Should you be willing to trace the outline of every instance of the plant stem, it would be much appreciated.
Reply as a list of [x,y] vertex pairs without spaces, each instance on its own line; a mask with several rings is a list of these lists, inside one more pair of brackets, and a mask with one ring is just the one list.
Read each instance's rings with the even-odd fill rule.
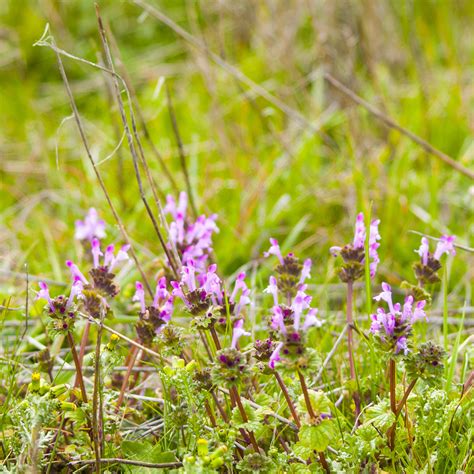
[[83,402],[86,403],[88,402],[86,389],[85,388],[81,365],[75,346],[73,336],[69,330],[67,333],[68,344],[69,343],[71,351],[76,368],[76,375],[78,379],[79,385],[81,391]]
[[[234,398],[243,419],[244,423],[248,423],[248,417],[246,413],[239,394],[236,387],[235,386],[230,389],[231,392],[233,392]],[[260,452],[259,447],[254,434],[253,431],[248,431],[248,435],[251,443],[255,451],[255,452],[259,453]]]
[[211,390],[211,394],[216,405],[221,416],[226,423],[228,422],[228,418],[226,413],[224,409],[223,409],[215,392]]
[[307,386],[303,375],[300,371],[298,371],[298,375],[300,383],[303,393],[306,406],[309,414],[312,419],[316,419],[316,415],[313,409]]
[[321,452],[318,452],[320,463],[327,473],[330,473],[329,465],[328,465],[324,452],[320,451]]
[[130,357],[126,373],[124,377],[119,395],[116,403],[116,407],[115,409],[117,413],[123,401],[126,389],[127,389],[129,379],[136,360],[139,352],[138,348],[135,346],[133,346],[130,352]]
[[406,390],[401,401],[400,402],[397,406],[395,414],[397,418],[400,415],[401,411],[407,400],[409,395],[413,389],[418,379],[419,378],[415,378],[409,385]]
[[[353,282],[349,281],[347,284],[347,298],[346,317],[348,328],[347,336],[348,350],[348,358],[349,362],[351,382],[357,383],[356,376],[354,359],[353,350],[353,318]],[[358,419],[360,412],[360,397],[356,388],[353,393],[353,398],[355,406],[355,415]]]
[[221,350],[221,345],[219,340],[218,335],[214,327],[213,326],[210,330],[213,341],[217,351]]
[[[79,355],[78,354],[80,364],[82,365],[83,360],[85,353],[86,348],[89,337],[90,328],[90,324],[91,324],[89,320],[87,320],[85,325],[83,334],[81,340]],[[78,375],[76,373],[75,384],[74,382],[74,387],[78,387],[79,385]]]
[[102,326],[98,325],[94,364],[94,381],[93,388],[92,411],[92,422],[94,441],[94,449],[96,462],[95,466],[96,472],[100,474],[101,443],[101,434],[100,417],[99,413],[102,411],[102,407],[99,402],[99,393],[101,389],[100,359],[100,349],[102,334]]
[[288,390],[283,380],[280,375],[277,371],[273,371],[274,375],[281,389],[291,413],[297,427],[300,428],[301,424],[300,420],[290,396],[288,392]]
[[206,411],[211,423],[212,427],[216,427],[216,421],[214,415],[210,406],[207,400],[203,403],[205,403],[205,407]]
[[[390,394],[390,405],[392,413],[393,413],[397,419],[396,387],[396,366],[395,359],[391,358],[389,360],[389,372]],[[396,421],[389,430],[387,434],[389,439],[388,440],[390,449],[393,451],[395,446],[395,441]]]
[[[311,401],[306,383],[303,375],[298,369],[298,375],[300,383],[303,393],[305,401],[306,406],[309,414],[312,419],[316,419],[317,418],[312,406]],[[327,473],[330,473],[330,470],[323,452],[321,451],[318,452],[320,463]]]

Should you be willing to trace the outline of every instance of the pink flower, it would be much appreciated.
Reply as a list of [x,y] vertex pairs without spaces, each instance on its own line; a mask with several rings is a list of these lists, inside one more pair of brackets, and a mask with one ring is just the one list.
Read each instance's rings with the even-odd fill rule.
[[455,236],[444,235],[440,239],[437,244],[437,246],[433,256],[436,260],[439,260],[443,254],[453,255],[457,254],[454,246]]
[[263,291],[272,295],[274,300],[274,305],[278,307],[278,290],[277,281],[275,277],[274,276],[270,276],[269,281],[269,286],[265,289]]
[[271,355],[269,360],[269,364],[268,364],[271,369],[275,369],[275,363],[281,360],[280,353],[281,350],[283,346],[283,342],[279,342]]
[[304,262],[299,283],[299,284],[303,284],[305,280],[311,276],[311,271],[312,263],[311,259],[306,259]]
[[429,253],[429,242],[427,238],[426,237],[422,237],[421,242],[421,244],[418,250],[414,251],[421,257],[422,263],[423,265],[427,265],[428,261]]
[[267,252],[263,252],[265,257],[270,257],[268,256],[273,255],[277,256],[278,260],[279,260],[280,264],[284,265],[284,261],[279,244],[277,240],[273,238],[270,238],[270,240],[271,246]]
[[48,286],[47,284],[41,281],[39,283],[40,290],[37,293],[35,300],[42,299],[44,299],[48,301],[51,310],[54,312],[55,310],[52,299],[51,299]]
[[378,296],[374,297],[375,300],[386,302],[389,308],[388,314],[383,308],[377,308],[376,314],[371,315],[372,322],[371,327],[371,332],[379,336],[382,341],[389,344],[394,349],[396,353],[403,351],[404,353],[408,353],[407,338],[410,334],[411,328],[414,323],[420,319],[426,318],[426,314],[424,308],[426,304],[425,300],[418,301],[414,305],[414,298],[410,295],[406,297],[402,308],[399,303],[393,304],[391,287],[386,283],[382,283],[383,290]]
[[231,348],[235,349],[237,345],[239,339],[243,336],[250,336],[251,334],[243,329],[244,320],[240,319],[235,323],[233,331],[233,335],[231,344]]
[[181,191],[178,204],[172,196],[167,195],[167,203],[164,208],[164,212],[172,217],[173,221],[169,225],[169,246],[174,245],[179,249],[181,260],[184,265],[188,264],[190,260],[193,260],[197,272],[201,273],[205,271],[209,257],[212,251],[212,242],[213,234],[219,232],[219,230],[215,222],[217,217],[215,214],[208,217],[204,215],[200,215],[195,221],[191,221],[187,214],[187,194]]
[[90,241],[94,238],[103,238],[106,236],[105,229],[105,222],[101,219],[99,219],[96,209],[90,208],[83,221],[78,219],[75,223],[75,238],[79,240],[84,240],[86,239]]
[[73,280],[79,279],[82,283],[87,284],[88,284],[88,281],[79,269],[76,264],[74,264],[71,260],[67,260],[66,263],[70,270]]
[[135,301],[140,303],[140,306],[141,312],[143,315],[146,311],[145,298],[145,294],[143,286],[141,282],[137,281],[135,285],[136,287],[136,291],[131,301]]

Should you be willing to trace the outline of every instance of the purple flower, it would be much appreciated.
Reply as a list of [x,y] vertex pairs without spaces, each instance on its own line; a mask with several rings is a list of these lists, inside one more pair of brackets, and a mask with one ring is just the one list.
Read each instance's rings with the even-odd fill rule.
[[[364,220],[364,216],[362,212],[357,215],[355,226],[354,238],[352,244],[349,244],[344,247],[336,246],[330,247],[330,252],[334,257],[341,255],[346,264],[353,262],[364,263],[365,259],[365,244],[367,236],[367,229]],[[379,240],[382,240],[378,229],[380,222],[379,218],[371,221],[369,228],[369,240],[368,244],[369,254],[369,262],[370,276],[374,278],[380,260],[378,254],[378,249],[380,246]],[[342,281],[353,281],[361,276],[350,275],[348,279]]]
[[414,251],[421,257],[422,264],[426,266],[428,263],[429,257],[432,256],[435,260],[439,261],[442,255],[446,253],[447,254],[455,255],[456,251],[454,246],[455,236],[442,235],[437,244],[435,251],[433,255],[430,254],[429,247],[429,241],[427,237],[422,237],[421,242],[420,248]]
[[410,295],[406,297],[402,308],[399,303],[393,304],[391,286],[383,282],[382,287],[383,291],[378,295],[373,298],[377,301],[383,301],[387,303],[389,310],[387,313],[383,308],[377,308],[376,313],[371,316],[372,321],[371,328],[371,332],[379,337],[383,343],[386,343],[390,348],[395,350],[395,353],[403,352],[408,353],[407,339],[410,334],[413,323],[421,319],[426,319],[426,315],[424,308],[426,304],[425,300],[418,301],[414,305],[414,298]]
[[71,260],[67,260],[66,263],[70,270],[72,278],[75,280],[80,280],[83,284],[88,284],[88,281],[79,269],[76,264],[74,264]]
[[105,228],[105,222],[101,219],[99,219],[96,209],[90,208],[83,221],[78,219],[75,223],[75,238],[79,240],[87,240],[91,241],[94,237],[100,239],[106,237]]
[[244,336],[250,336],[251,334],[243,329],[244,321],[243,319],[239,319],[235,324],[233,330],[233,334],[232,338],[231,347],[232,349],[236,349],[237,344],[240,337]]
[[455,236],[444,235],[440,239],[437,244],[436,249],[432,257],[439,261],[440,258],[444,253],[454,255],[457,253],[454,247]]
[[[93,258],[93,262],[94,268],[105,267],[111,272],[121,263],[128,261],[130,259],[127,253],[131,245],[125,245],[120,248],[115,255],[115,248],[113,244],[107,246],[104,254],[100,248],[100,242],[98,238],[94,238],[91,243],[91,251]],[[100,259],[102,256],[104,257],[101,266]]]
[[353,243],[353,247],[356,248],[364,248],[365,244],[366,235],[366,231],[364,221],[364,216],[362,212],[357,215],[356,220],[355,227],[355,231]]
[[[69,296],[66,303],[66,309],[70,307],[74,302],[78,298],[82,298],[83,282],[75,277],[72,285]],[[42,299],[47,300],[50,310],[53,314],[56,310],[55,304],[53,299],[51,298],[48,286],[45,282],[40,281],[39,284],[40,289],[36,295],[35,300]]]
[[[270,325],[272,329],[279,332],[282,339],[292,338],[298,341],[302,340],[301,333],[305,332],[312,326],[320,327],[322,323],[317,317],[318,310],[310,306],[312,298],[306,294],[306,284],[300,284],[295,296],[290,301],[286,301],[289,305],[279,304],[278,295],[278,281],[274,276],[270,276],[268,286],[263,292],[273,295],[273,299],[272,316]],[[275,367],[275,363],[281,360],[280,353],[281,349],[285,346],[285,342],[280,342],[276,347],[269,361],[269,367],[273,369]],[[311,260],[307,259],[305,262],[302,272],[306,275],[305,278],[310,275],[311,265]],[[302,317],[304,320],[302,325],[301,323]],[[288,298],[286,294],[284,299]]]
[[47,284],[41,281],[39,283],[40,290],[37,293],[35,300],[42,299],[44,299],[48,301],[51,310],[53,311],[55,310],[52,299],[51,299],[48,286]]
[[301,276],[299,282],[299,284],[303,284],[305,280],[311,276],[311,271],[312,263],[311,259],[306,259],[304,262],[303,267],[301,272]]
[[278,304],[278,290],[277,281],[275,277],[274,276],[270,276],[269,282],[269,286],[265,289],[264,288],[264,293],[268,293],[273,295],[274,301],[274,305],[277,306]]
[[145,294],[143,286],[141,282],[137,281],[135,285],[136,287],[136,291],[132,299],[132,301],[137,302],[141,303],[140,304],[141,313],[145,313],[146,309],[145,300]]
[[187,215],[187,194],[181,191],[178,204],[173,197],[169,195],[167,197],[167,203],[164,209],[165,213],[171,215],[173,220],[169,225],[169,231],[170,245],[175,246],[180,256],[183,265],[188,265],[192,259],[196,270],[201,273],[205,271],[210,254],[212,251],[212,240],[213,234],[219,232],[216,222],[217,215],[206,216],[201,214],[193,223]]
[[149,315],[147,317],[151,318],[155,326],[155,331],[157,332],[161,331],[165,324],[169,322],[173,313],[174,303],[174,299],[167,289],[166,277],[163,277],[158,280],[152,305],[147,308],[145,300],[145,292],[142,283],[138,281],[136,283],[136,291],[131,301],[139,302],[140,306],[140,316],[142,317],[146,315],[148,310]]
[[275,369],[275,363],[281,360],[280,353],[281,349],[283,348],[284,344],[283,342],[279,342],[271,355],[269,360],[269,364],[268,364],[271,369]]
[[429,241],[426,237],[422,237],[421,242],[421,244],[418,250],[414,251],[420,255],[423,265],[427,265],[428,261],[429,253]]
[[[217,264],[210,265],[203,273],[198,273],[198,269],[195,266],[194,260],[190,260],[187,265],[182,266],[180,282],[171,281],[172,291],[173,296],[181,298],[190,311],[197,298],[200,302],[204,302],[209,299],[209,304],[221,308],[225,307],[225,301],[223,285],[222,281],[217,274]],[[240,273],[235,281],[234,288],[228,300],[229,304],[233,310],[234,317],[239,316],[243,307],[250,303],[250,292],[245,281],[245,273]]]
[[277,240],[273,238],[268,239],[270,240],[271,246],[267,252],[264,252],[264,257],[270,257],[268,256],[273,255],[277,256],[278,260],[279,260],[280,264],[284,265],[284,261],[279,244]]

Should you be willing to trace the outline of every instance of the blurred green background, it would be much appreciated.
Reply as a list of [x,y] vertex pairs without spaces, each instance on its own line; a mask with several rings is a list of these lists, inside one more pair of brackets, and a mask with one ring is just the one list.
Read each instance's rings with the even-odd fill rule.
[[[266,249],[269,235],[280,238],[286,248],[315,259],[315,278],[318,283],[338,282],[328,248],[352,240],[354,215],[372,205],[372,214],[381,219],[381,266],[376,282],[387,280],[394,284],[413,277],[411,267],[420,240],[409,229],[435,235],[455,233],[460,243],[473,247],[474,183],[395,131],[391,131],[324,81],[322,73],[327,71],[392,118],[472,170],[474,166],[473,119],[474,2],[470,1],[334,0],[148,1],[212,50],[320,128],[325,140],[269,103],[131,1],[99,1],[101,14],[112,30],[153,141],[181,189],[185,184],[166,102],[166,83],[170,88],[199,211],[218,213],[220,231],[214,246],[223,274],[231,274]],[[93,205],[111,225],[115,223],[83,149],[52,49],[32,46],[42,35],[47,22],[58,46],[70,53],[93,62],[103,61],[93,1],[7,0],[0,3],[0,97],[2,120],[0,131],[0,286],[4,295],[15,293],[15,272],[23,272],[26,261],[32,274],[62,281],[68,276],[63,261],[81,251],[73,239],[73,222]],[[162,253],[138,192],[131,157],[123,135],[118,109],[109,96],[105,74],[91,67],[64,57],[64,62],[95,158],[105,182],[147,271],[153,272]],[[460,251],[450,267],[450,298],[453,309],[470,299],[473,277],[472,254]],[[173,192],[149,144],[143,140],[148,162],[162,193]],[[120,241],[118,229],[113,226],[112,238]]]

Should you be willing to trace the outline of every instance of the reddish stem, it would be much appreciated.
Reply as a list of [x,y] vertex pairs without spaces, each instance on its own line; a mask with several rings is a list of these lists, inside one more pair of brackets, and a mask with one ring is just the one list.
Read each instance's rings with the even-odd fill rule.
[[288,390],[283,380],[280,375],[277,371],[273,371],[274,375],[286,400],[286,401],[291,413],[297,427],[300,428],[301,424],[300,420],[290,396],[288,392]]
[[221,350],[221,345],[219,340],[218,335],[214,327],[213,326],[210,330],[213,341],[217,351]]
[[[346,319],[348,327],[347,335],[348,351],[348,358],[350,369],[350,376],[352,381],[356,384],[356,377],[354,357],[353,340],[353,282],[349,281],[347,284],[347,296],[346,315]],[[360,399],[357,389],[353,393],[353,397],[355,408],[355,413],[357,419],[360,412]]]
[[78,378],[79,386],[81,391],[83,402],[86,403],[88,402],[86,389],[85,388],[84,381],[82,373],[82,369],[76,349],[74,341],[72,334],[68,330],[67,335],[68,343],[69,343],[71,351],[76,368],[76,377]]
[[300,371],[298,371],[298,375],[300,383],[304,397],[305,403],[309,414],[312,419],[316,419],[316,415],[313,409],[307,386],[303,375]]
[[130,352],[130,356],[128,365],[126,373],[124,377],[119,395],[117,400],[115,410],[117,413],[123,401],[128,384],[129,379],[134,365],[138,354],[138,348],[135,346],[133,346]]
[[[390,357],[389,362],[389,372],[390,394],[390,405],[392,413],[393,413],[397,419],[396,387],[396,364],[394,359]],[[391,450],[393,451],[395,447],[395,443],[396,421],[388,431],[388,443]]]
[[[232,393],[233,392],[234,399],[236,402],[244,423],[248,423],[248,417],[246,413],[239,394],[235,386],[230,389]],[[253,431],[248,431],[248,435],[250,439],[250,441],[255,451],[255,452],[259,453],[260,452],[259,447],[254,434]]]

